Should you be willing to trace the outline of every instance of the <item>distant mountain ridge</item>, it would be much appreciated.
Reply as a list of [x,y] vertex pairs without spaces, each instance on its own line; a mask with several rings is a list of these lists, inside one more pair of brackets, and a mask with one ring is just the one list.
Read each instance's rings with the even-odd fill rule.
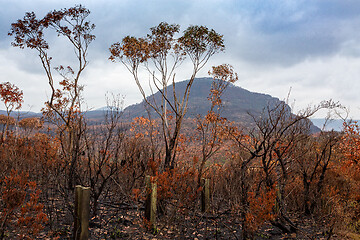
[[[313,123],[313,124],[321,129],[325,128],[323,129],[326,131],[330,131],[332,130],[340,132],[341,131],[344,129],[344,120],[340,119],[332,119],[328,121],[324,120],[326,119],[313,118],[315,119],[310,119]],[[346,121],[348,124],[355,121],[359,121],[351,119]],[[325,127],[324,125],[325,123]]]
[[[248,123],[251,119],[248,113],[255,115],[255,116],[260,114],[266,106],[274,106],[282,102],[277,98],[275,98],[267,94],[255,93],[234,85],[235,84],[230,84],[223,94],[222,99],[224,106],[222,116],[231,121]],[[208,99],[212,82],[212,78],[196,78],[191,89],[189,99],[188,108],[186,116],[189,117],[194,117],[198,115],[205,116],[210,108],[210,102]],[[124,119],[131,119],[142,116],[146,117],[147,113],[145,107],[144,100],[141,103],[132,105],[124,109]],[[177,94],[183,93],[189,80],[175,83]],[[158,92],[148,97],[149,101],[154,97],[158,102],[161,98],[161,94]],[[150,109],[152,116],[157,117],[152,109]],[[171,84],[168,88],[172,90]],[[173,101],[172,96],[169,101]]]
[[[43,115],[40,113],[38,113],[30,111],[21,111],[15,110],[10,113],[10,116],[15,118],[15,119],[19,118],[20,119],[34,117],[40,117]],[[0,110],[0,115],[7,115],[7,112],[4,110]]]

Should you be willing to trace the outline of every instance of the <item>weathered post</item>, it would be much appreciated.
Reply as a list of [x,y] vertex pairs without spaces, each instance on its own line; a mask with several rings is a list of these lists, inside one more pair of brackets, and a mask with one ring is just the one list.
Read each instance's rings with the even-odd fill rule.
[[145,211],[145,219],[149,221],[151,229],[155,229],[156,220],[157,202],[157,184],[151,181],[151,177],[147,175],[145,178],[146,192]]
[[210,184],[209,183],[209,179],[206,179],[202,178],[201,181],[201,211],[204,212],[208,212],[209,208],[210,200],[210,192],[209,188]]
[[75,188],[75,206],[74,237],[75,240],[87,240],[89,237],[89,221],[90,199],[90,189],[91,188],[78,185]]

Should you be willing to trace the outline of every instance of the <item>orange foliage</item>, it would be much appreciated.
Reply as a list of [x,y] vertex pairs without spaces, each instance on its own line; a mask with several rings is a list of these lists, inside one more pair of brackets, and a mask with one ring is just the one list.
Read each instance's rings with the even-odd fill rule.
[[155,120],[151,120],[147,118],[141,117],[136,117],[136,119],[135,117],[131,123],[131,126],[130,131],[134,133],[136,138],[141,138],[145,137],[154,136],[158,134],[158,131],[154,129],[157,127],[157,124]]
[[43,125],[41,121],[39,120],[41,119],[35,118],[25,118],[19,121],[19,126],[24,129],[40,129],[42,126]]
[[357,122],[352,123],[354,124],[346,125],[344,130],[345,134],[343,138],[343,143],[341,147],[343,151],[343,152],[347,159],[346,164],[348,167],[352,167],[356,168],[357,171],[360,170],[360,127],[357,123]]
[[7,226],[17,227],[16,228],[21,239],[32,239],[32,237],[37,235],[45,227],[43,226],[48,220],[43,211],[43,204],[38,203],[40,192],[36,187],[36,183],[34,182],[28,181],[28,174],[20,173],[13,171],[9,176],[5,176],[4,181],[4,186],[1,193],[2,197],[3,205],[1,216],[1,222],[6,223],[3,225],[4,229],[0,229],[2,233],[5,231]]
[[[341,173],[351,179],[353,187],[356,187],[356,189],[360,190],[360,126],[355,121],[355,123],[345,126],[343,140],[340,148],[342,152],[346,158],[341,162],[341,170],[340,168]],[[360,191],[353,191],[352,195],[355,199],[360,200]]]
[[[347,204],[342,204],[344,209],[347,209],[351,219],[349,224],[352,228],[358,232],[360,232],[360,164],[360,127],[357,122],[353,123],[345,126],[344,131],[344,135],[340,147],[340,149],[345,158],[342,158],[340,164],[336,169],[337,174],[340,181],[338,185],[340,191],[337,195],[341,195],[342,199],[336,200],[341,203],[342,202]],[[341,210],[341,214],[345,215],[344,214],[344,210]]]
[[23,100],[23,92],[17,87],[9,82],[5,82],[0,84],[0,95],[1,99],[4,103],[7,110],[8,114],[13,110],[15,109],[16,110],[21,108]]
[[135,189],[132,189],[132,197],[134,201],[138,201],[138,200],[140,196],[141,190],[137,188],[133,188]]
[[177,208],[181,211],[183,210],[180,208],[187,208],[193,205],[197,196],[201,189],[197,187],[197,172],[194,167],[184,168],[179,167],[161,172],[158,171],[160,160],[158,162],[150,161],[150,168],[155,171],[155,175],[152,179],[152,181],[156,181],[157,185],[157,197],[160,202],[164,200],[170,200],[176,203]]
[[15,125],[16,121],[13,117],[9,116],[8,116],[1,114],[0,117],[0,124],[5,124],[3,125],[7,124],[10,125]]
[[260,192],[258,196],[253,192],[248,192],[249,198],[249,210],[246,214],[246,218],[245,221],[248,228],[251,232],[255,232],[259,227],[261,227],[264,222],[272,219],[275,217],[273,211],[275,204],[276,197],[275,190],[274,188],[271,189],[265,192]]

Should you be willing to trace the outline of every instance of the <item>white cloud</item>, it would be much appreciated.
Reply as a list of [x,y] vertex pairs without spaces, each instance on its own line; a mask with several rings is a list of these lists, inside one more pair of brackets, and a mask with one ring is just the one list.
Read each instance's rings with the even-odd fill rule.
[[262,70],[255,67],[240,63],[235,66],[240,73],[242,68],[247,68],[246,74],[241,75],[241,80],[237,84],[252,91],[266,93],[285,100],[291,88],[290,102],[296,101],[295,110],[296,111],[306,108],[309,104],[313,105],[319,103],[323,100],[333,99],[334,101],[338,101],[345,106],[350,108],[352,117],[359,118],[360,115],[358,90],[360,87],[360,59],[337,55],[329,58],[312,58],[286,68],[282,67],[275,67]]

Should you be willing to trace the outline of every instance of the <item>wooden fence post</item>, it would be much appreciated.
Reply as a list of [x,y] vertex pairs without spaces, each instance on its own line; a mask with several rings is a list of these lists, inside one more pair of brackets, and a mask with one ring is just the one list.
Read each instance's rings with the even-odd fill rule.
[[74,239],[77,240],[87,240],[89,237],[89,221],[90,199],[90,189],[91,188],[78,185],[75,188],[75,209],[74,230]]
[[206,179],[202,178],[201,181],[201,211],[204,212],[208,212],[209,208],[210,200],[210,194],[209,185],[210,187],[209,179]]
[[149,221],[151,229],[155,229],[156,220],[157,202],[157,184],[153,182],[151,182],[151,178],[148,174],[145,178],[146,192],[145,211],[145,219]]

